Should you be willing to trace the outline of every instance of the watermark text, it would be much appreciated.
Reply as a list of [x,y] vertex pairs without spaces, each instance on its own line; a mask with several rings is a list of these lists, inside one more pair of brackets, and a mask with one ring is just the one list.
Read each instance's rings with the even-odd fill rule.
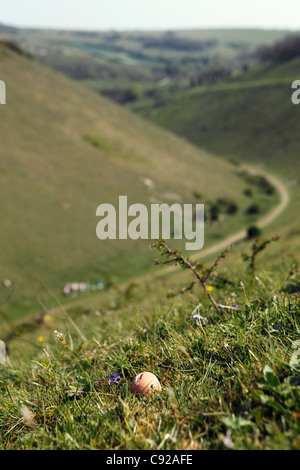
[[291,88],[297,90],[293,92],[291,98],[293,104],[296,105],[300,104],[300,80],[297,80],[293,81]]
[[4,81],[0,80],[0,104],[6,104],[6,86]]
[[129,238],[133,240],[142,239],[157,239],[162,238],[167,240],[171,238],[188,240],[185,244],[185,250],[199,250],[203,247],[204,241],[204,204],[184,204],[183,207],[177,203],[170,205],[165,203],[159,204],[151,204],[150,211],[144,204],[136,203],[128,207],[127,196],[119,196],[119,205],[118,212],[112,204],[105,203],[98,206],[95,215],[101,218],[97,225],[96,230],[97,237],[101,240],[112,239],[125,239]]

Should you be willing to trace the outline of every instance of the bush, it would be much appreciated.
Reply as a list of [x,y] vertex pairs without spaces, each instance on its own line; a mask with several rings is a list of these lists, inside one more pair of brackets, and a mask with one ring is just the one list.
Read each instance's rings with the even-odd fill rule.
[[290,35],[270,46],[262,46],[256,51],[257,57],[263,62],[269,61],[278,62],[284,62],[300,56],[300,35],[294,34]]
[[226,198],[218,198],[217,200],[217,204],[223,208],[227,214],[235,214],[238,210],[238,206],[233,200]]
[[128,88],[124,88],[116,87],[104,89],[101,90],[101,94],[106,97],[113,101],[118,102],[116,103],[123,104],[130,103],[136,101],[142,97],[143,91],[142,93],[142,89],[138,84],[134,84]]
[[210,206],[209,210],[210,220],[213,221],[217,221],[219,216],[220,210],[220,206],[214,203]]
[[251,204],[246,211],[247,214],[251,215],[256,214],[260,212],[260,206],[256,203],[252,204]]
[[244,170],[240,171],[236,173],[241,177],[249,184],[257,187],[258,189],[266,194],[271,195],[275,193],[275,189],[273,186],[264,176],[260,175],[255,175],[251,174]]
[[190,81],[190,87],[199,86],[201,85],[212,84],[218,81],[223,80],[230,78],[231,74],[231,70],[229,68],[222,66],[218,66],[220,67],[215,66],[200,72],[195,72]]
[[248,197],[253,197],[253,192],[251,188],[247,188],[244,190],[244,194]]
[[253,225],[254,226],[250,226],[247,231],[247,237],[248,239],[252,239],[260,236],[261,235],[261,231],[257,226]]
[[238,206],[235,202],[231,202],[227,207],[227,213],[232,215],[236,213],[238,210]]
[[194,192],[193,190],[193,194],[192,192],[194,198],[196,199],[200,199],[203,198],[203,194],[200,192],[196,190]]

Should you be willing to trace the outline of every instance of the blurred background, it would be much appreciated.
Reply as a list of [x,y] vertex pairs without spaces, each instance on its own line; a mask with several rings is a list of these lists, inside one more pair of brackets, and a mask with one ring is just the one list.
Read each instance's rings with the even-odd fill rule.
[[205,248],[214,245],[225,237],[252,226],[280,202],[280,195],[265,177],[252,177],[241,165],[246,163],[281,179],[290,192],[291,205],[270,229],[279,228],[287,233],[296,233],[299,198],[299,108],[291,103],[292,82],[300,78],[300,35],[296,1],[272,2],[169,0],[146,2],[127,0],[61,2],[2,0],[0,16],[0,79],[6,82],[6,105],[1,107],[0,185],[1,205],[0,309],[4,318],[18,318],[69,300],[64,293],[65,284],[74,284],[74,294],[88,295],[100,285],[106,286],[153,271],[153,255],[146,240],[99,241],[96,236],[96,207],[105,201],[117,205],[119,195],[128,195],[129,203],[140,202],[148,205],[159,202],[204,203],[206,208]]

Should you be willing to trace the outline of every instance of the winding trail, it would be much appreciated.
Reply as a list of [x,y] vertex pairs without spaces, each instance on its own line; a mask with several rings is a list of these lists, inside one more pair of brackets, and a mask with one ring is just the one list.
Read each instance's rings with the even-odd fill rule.
[[[271,223],[283,212],[289,203],[290,198],[288,191],[283,183],[278,178],[263,171],[244,164],[241,168],[252,174],[264,176],[277,190],[280,196],[280,202],[273,210],[256,222],[256,226],[263,228]],[[201,249],[190,256],[190,260],[194,262],[207,257],[217,252],[220,253],[225,249],[234,244],[245,239],[247,235],[247,230],[243,229],[235,233],[205,249]],[[156,272],[147,273],[139,277],[134,281],[138,282],[142,282],[155,279],[177,270],[176,266],[170,265]],[[81,305],[83,300],[79,298],[65,305],[60,305],[49,310],[48,313],[56,313],[62,310],[67,314],[67,309],[72,306]],[[122,283],[122,287],[129,285],[133,280]],[[102,294],[100,293],[88,298],[96,299]],[[83,302],[89,302],[86,297]],[[76,324],[73,324],[74,328],[77,329]]]
[[[256,226],[261,229],[265,227],[274,221],[285,209],[289,203],[290,198],[288,191],[283,183],[277,178],[267,173],[257,169],[249,166],[243,165],[242,169],[246,170],[252,174],[264,176],[277,190],[280,196],[280,201],[278,205],[270,212],[256,222]],[[246,228],[238,232],[215,244],[206,249],[203,249],[189,257],[193,261],[202,259],[208,256],[217,252],[220,252],[225,249],[229,246],[242,240],[247,236]]]

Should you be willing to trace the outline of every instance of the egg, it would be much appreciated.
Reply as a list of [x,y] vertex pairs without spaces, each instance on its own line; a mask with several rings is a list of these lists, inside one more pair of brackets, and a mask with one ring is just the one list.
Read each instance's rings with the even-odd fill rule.
[[159,381],[155,375],[153,373],[149,372],[142,372],[135,377],[131,384],[130,388],[130,392],[135,395],[150,395],[154,392],[157,391],[161,391],[161,386]]

